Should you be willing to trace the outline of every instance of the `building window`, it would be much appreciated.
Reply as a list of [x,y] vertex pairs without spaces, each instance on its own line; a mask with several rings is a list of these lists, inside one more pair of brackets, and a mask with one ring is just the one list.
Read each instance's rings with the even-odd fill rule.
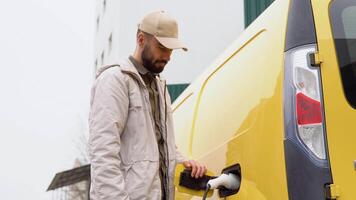
[[104,50],[101,54],[101,65],[104,65],[104,61],[105,55],[104,56],[105,52]]
[[96,30],[98,30],[100,21],[100,16],[98,16],[96,20]]
[[112,33],[111,33],[108,39],[108,49],[109,53],[111,53],[112,47]]

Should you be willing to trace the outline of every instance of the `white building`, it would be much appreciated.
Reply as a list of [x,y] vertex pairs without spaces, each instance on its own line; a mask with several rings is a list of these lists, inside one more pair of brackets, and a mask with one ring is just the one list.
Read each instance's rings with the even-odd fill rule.
[[146,1],[142,0],[97,0],[97,22],[95,46],[95,65],[96,69],[103,65],[114,63],[121,58],[128,57],[135,50],[137,25],[144,15],[150,12],[158,10],[164,10],[177,19],[179,26],[179,35],[181,39],[189,48],[188,52],[177,50],[172,53],[171,60],[163,73],[163,75],[169,83],[190,83],[234,40],[237,38],[244,28],[244,0],[230,0],[216,1],[196,0],[192,1],[188,0],[171,1],[159,0]]

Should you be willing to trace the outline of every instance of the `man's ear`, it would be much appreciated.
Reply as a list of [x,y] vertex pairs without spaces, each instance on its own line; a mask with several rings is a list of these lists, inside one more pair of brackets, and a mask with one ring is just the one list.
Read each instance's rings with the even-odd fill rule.
[[138,46],[143,47],[144,46],[145,36],[144,38],[144,33],[140,32],[137,34],[137,39],[136,37]]

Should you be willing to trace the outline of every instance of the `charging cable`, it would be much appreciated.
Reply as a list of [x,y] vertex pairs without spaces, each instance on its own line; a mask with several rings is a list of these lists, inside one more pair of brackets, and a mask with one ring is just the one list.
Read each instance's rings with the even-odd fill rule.
[[203,196],[202,200],[206,200],[207,195],[210,189],[210,185],[207,185],[206,189]]

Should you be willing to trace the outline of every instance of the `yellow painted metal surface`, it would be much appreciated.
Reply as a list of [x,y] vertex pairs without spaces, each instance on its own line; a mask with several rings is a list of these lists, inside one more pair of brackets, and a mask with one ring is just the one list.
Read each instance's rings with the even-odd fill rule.
[[329,184],[330,194],[330,198],[332,199],[336,199],[340,197],[340,187],[338,185],[332,184],[330,186]]
[[[284,50],[289,0],[277,0],[252,24],[245,31],[196,81],[190,85],[187,89],[175,102],[173,106],[177,146],[179,150],[191,158],[196,159],[205,164],[212,173],[219,175],[223,169],[237,163],[241,164],[242,179],[240,192],[226,199],[248,200],[252,199],[257,200],[288,200],[283,141],[284,136],[283,123],[283,107],[282,90],[284,59]],[[198,194],[190,194],[178,187],[176,191],[176,199],[201,199]],[[217,192],[209,199],[218,199]]]
[[336,53],[332,35],[332,31],[329,16],[329,9],[332,1],[328,0],[312,0],[313,10],[317,35],[319,52],[323,58],[323,62],[321,65],[321,71],[323,84],[323,88],[325,109],[326,127],[328,146],[332,175],[334,184],[338,187],[337,193],[338,199],[343,200],[356,199],[356,172],[354,166],[354,160],[356,160],[356,128],[355,124],[356,116],[356,111],[348,103],[344,95]]

